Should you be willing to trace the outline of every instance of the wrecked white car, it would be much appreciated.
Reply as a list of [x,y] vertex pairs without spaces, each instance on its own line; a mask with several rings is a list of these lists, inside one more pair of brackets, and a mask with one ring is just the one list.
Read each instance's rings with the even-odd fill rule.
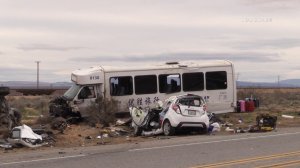
[[186,128],[196,128],[203,132],[207,132],[209,125],[209,118],[206,111],[206,105],[204,100],[201,96],[189,94],[185,95],[175,96],[168,98],[159,110],[155,109],[149,110],[142,110],[135,107],[131,107],[130,111],[132,118],[132,125],[134,129],[134,135],[140,135],[144,131],[150,131],[154,134],[164,133],[166,136],[175,134],[175,129]]
[[199,131],[202,131],[207,132],[207,131],[209,124],[209,118],[206,111],[206,105],[204,100],[201,96],[188,94],[188,95],[177,96],[171,97],[167,100],[165,110],[162,112],[165,113],[164,119],[162,122],[162,128],[165,135],[172,135],[175,133],[175,129],[178,128],[186,128],[190,127],[195,128],[199,128]]

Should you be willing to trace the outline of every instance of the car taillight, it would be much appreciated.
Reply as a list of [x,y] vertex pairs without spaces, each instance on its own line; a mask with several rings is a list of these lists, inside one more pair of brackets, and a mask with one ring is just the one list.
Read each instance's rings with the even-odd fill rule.
[[204,111],[207,111],[207,105],[204,105],[203,108]]
[[174,104],[173,103],[172,108],[175,112],[179,114],[180,112],[179,106],[176,104]]

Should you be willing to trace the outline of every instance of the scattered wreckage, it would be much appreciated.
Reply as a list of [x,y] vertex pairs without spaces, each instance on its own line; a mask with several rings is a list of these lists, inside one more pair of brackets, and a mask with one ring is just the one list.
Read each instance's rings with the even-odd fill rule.
[[5,129],[11,130],[14,127],[21,124],[21,114],[17,109],[13,108],[10,107],[5,98],[5,96],[9,94],[10,93],[10,89],[7,87],[0,87],[0,128]]
[[250,126],[249,132],[262,132],[271,131],[276,129],[277,121],[277,116],[275,116],[267,114],[261,114],[256,117],[256,125],[251,127]]
[[71,107],[68,103],[67,99],[63,96],[59,96],[50,101],[49,106],[49,114],[52,119],[51,126],[52,129],[59,130],[62,134],[66,128],[68,124],[74,124],[79,122],[82,121],[82,118],[79,112],[75,109]]
[[53,145],[55,142],[54,138],[50,135],[53,133],[48,131],[48,132],[43,129],[33,129],[30,127],[24,124],[22,126],[18,126],[13,128],[10,133],[9,137],[7,138],[7,142],[3,143],[4,144],[5,144],[4,148],[8,148],[25,146],[30,148],[34,148],[39,147],[46,145]]
[[50,116],[55,117],[60,117],[65,118],[65,119],[70,121],[74,120],[74,122],[81,119],[81,115],[78,110],[74,107],[71,107],[68,103],[67,99],[63,96],[60,96],[50,101],[49,106],[49,112]]
[[[133,134],[137,136],[139,135],[150,136],[161,134],[167,135],[167,136],[175,134],[175,130],[181,128],[193,128],[198,131],[212,133],[221,131],[221,127],[226,127],[225,131],[236,133],[249,132],[269,131],[276,129],[276,125],[277,117],[268,115],[261,115],[256,118],[256,125],[246,130],[239,128],[231,128],[233,125],[229,123],[223,123],[215,114],[206,112],[206,102],[201,96],[189,94],[184,95],[173,96],[165,100],[165,102],[157,101],[157,108],[146,108],[142,109],[138,107],[129,107],[131,118],[124,120],[117,120],[116,125],[125,125],[131,122],[131,126],[133,127]],[[11,148],[19,145],[34,148],[49,144],[55,143],[55,140],[48,134],[44,131],[34,130],[25,125],[19,126],[20,124],[21,115],[14,109],[9,107],[4,97],[10,92],[2,88],[0,91],[0,113],[1,127],[4,122],[3,118],[10,119],[6,123],[11,130],[11,132],[7,142],[1,142],[0,147],[7,148]],[[62,133],[68,126],[68,124],[74,121],[80,121],[81,117],[80,113],[74,107],[70,107],[66,99],[62,96],[51,101],[49,107],[49,111],[52,118],[51,128],[58,130]],[[111,126],[108,131],[100,132],[100,135],[95,138],[101,139],[101,144],[105,144],[104,139],[111,136],[126,136],[126,139],[130,140],[129,136],[131,132]],[[92,136],[86,136],[86,139],[92,139]]]
[[173,96],[167,99],[164,104],[161,102],[158,103],[158,107],[152,109],[148,108],[142,109],[135,107],[131,107],[129,108],[132,119],[132,126],[134,129],[134,135],[155,135],[163,133],[165,136],[174,135],[176,128],[196,128],[200,131],[207,132],[209,125],[209,118],[206,111],[206,105],[204,100],[201,96],[189,94],[185,94],[187,95]]
[[8,139],[8,141],[10,144],[27,146],[28,147],[32,148],[37,147],[41,147],[42,145],[43,140],[42,136],[35,133],[34,133],[30,127],[24,124],[24,125],[13,128],[11,132],[11,136]]

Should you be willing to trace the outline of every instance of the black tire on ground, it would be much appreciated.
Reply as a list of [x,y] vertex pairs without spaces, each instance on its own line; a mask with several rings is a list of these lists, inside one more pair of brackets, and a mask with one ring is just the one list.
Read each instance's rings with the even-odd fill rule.
[[10,89],[7,87],[0,87],[0,94],[1,96],[5,96],[9,94],[10,93]]
[[176,134],[175,133],[175,128],[171,126],[170,122],[167,120],[163,123],[163,131],[164,135],[169,136]]

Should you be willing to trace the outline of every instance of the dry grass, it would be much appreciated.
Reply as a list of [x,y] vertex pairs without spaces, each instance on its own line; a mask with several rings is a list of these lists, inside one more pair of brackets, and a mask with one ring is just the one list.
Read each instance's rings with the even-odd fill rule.
[[49,102],[51,98],[50,96],[8,96],[6,97],[9,103],[10,107],[13,107],[18,109],[22,114],[22,118],[25,120],[30,120],[33,118],[39,117],[41,115],[48,115],[49,108],[48,107]]
[[[260,99],[260,107],[255,110],[254,112],[250,113],[236,113],[230,114],[230,119],[234,124],[239,125],[243,125],[243,126],[255,124],[255,119],[257,115],[262,114],[266,114],[266,113],[271,115],[278,116],[278,121],[277,123],[279,127],[300,126],[300,89],[256,89],[253,88],[249,89],[239,89],[238,94],[238,99],[250,98],[251,97]],[[295,116],[295,119],[287,119],[281,117],[282,114]],[[239,124],[238,121],[239,117],[243,119],[243,123]]]

